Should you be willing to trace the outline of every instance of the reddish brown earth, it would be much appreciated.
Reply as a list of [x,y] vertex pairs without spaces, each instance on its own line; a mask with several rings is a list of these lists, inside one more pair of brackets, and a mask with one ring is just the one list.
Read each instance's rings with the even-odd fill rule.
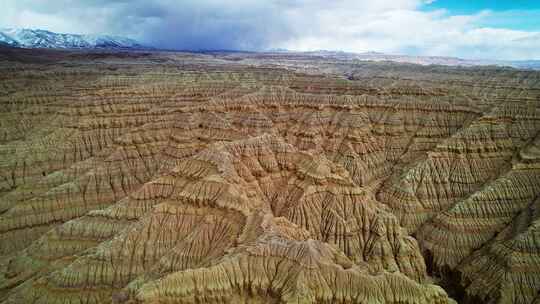
[[0,303],[453,303],[540,303],[540,72],[489,67],[465,68],[339,61],[307,56],[167,53],[87,53],[0,50]]

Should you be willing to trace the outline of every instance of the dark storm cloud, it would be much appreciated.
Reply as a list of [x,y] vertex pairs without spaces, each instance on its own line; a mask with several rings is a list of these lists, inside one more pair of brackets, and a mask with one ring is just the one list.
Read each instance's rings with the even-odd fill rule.
[[[237,2],[233,5],[215,1],[184,1],[181,5],[167,4],[166,9],[162,6],[159,16],[154,16],[146,21],[143,39],[161,47],[180,49],[233,49],[254,50],[263,49],[270,46],[273,41],[287,39],[291,34],[287,27],[286,20],[276,5],[270,4],[257,4]],[[142,5],[136,9],[132,10],[133,16],[141,17],[149,7]]]
[[216,1],[212,0],[156,1],[139,0],[135,1],[117,1],[112,2],[104,1],[91,1],[86,5],[92,8],[97,8],[98,12],[111,15],[107,20],[105,28],[130,35],[134,35],[141,40],[153,45],[163,48],[176,49],[230,49],[257,50],[269,47],[272,41],[287,39],[291,34],[287,27],[286,19],[279,6],[272,2],[266,1]]
[[[285,48],[295,50],[341,50],[357,52],[370,51],[424,55],[441,55],[474,58],[515,59],[540,58],[540,32],[517,30],[486,26],[483,22],[487,19],[513,18],[521,14],[503,14],[485,11],[467,15],[452,15],[443,10],[427,11],[419,8],[432,0],[202,0],[3,0],[0,12],[0,27],[21,27],[40,28],[58,32],[92,34],[110,34],[126,36],[160,48],[199,50],[213,49],[244,50],[261,50],[271,48]],[[536,16],[540,17],[540,12],[530,13]]]
[[[181,1],[163,0],[150,1],[146,0],[87,0],[83,1],[61,0],[51,1],[29,0],[6,0],[6,11],[0,13],[0,19],[16,21],[14,25],[2,24],[4,26],[21,26],[39,27],[61,32],[106,33],[129,36],[158,47],[174,49],[239,49],[256,50],[268,47],[272,41],[283,41],[293,36],[281,7],[288,7],[279,1],[247,1],[185,0]],[[34,26],[39,22],[45,23],[41,26]]]

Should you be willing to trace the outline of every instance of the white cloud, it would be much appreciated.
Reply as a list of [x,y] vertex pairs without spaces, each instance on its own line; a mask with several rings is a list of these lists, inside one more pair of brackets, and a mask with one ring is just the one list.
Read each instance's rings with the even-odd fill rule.
[[304,26],[307,30],[300,29],[296,36],[280,43],[279,47],[301,50],[336,49],[355,52],[368,51],[377,51],[391,53],[411,53],[421,55],[455,56],[467,58],[502,59],[540,59],[540,32],[533,32],[484,27],[482,24],[486,18],[494,18],[494,12],[484,11],[471,15],[450,16],[447,11],[443,10],[428,12],[419,10],[414,6],[397,6],[380,10],[360,9],[349,10],[342,8],[312,13]]
[[168,48],[195,48],[246,49],[285,48],[300,50],[333,49],[358,52],[367,51],[429,55],[458,56],[468,58],[503,59],[540,59],[540,32],[511,30],[486,26],[486,20],[492,21],[498,18],[520,18],[516,13],[504,16],[487,10],[471,15],[452,16],[445,10],[426,12],[419,8],[435,0],[383,0],[379,1],[357,0],[272,0],[256,1],[184,0],[180,2],[172,0],[94,0],[80,1],[60,0],[52,1],[30,0],[4,0],[4,8],[0,13],[0,26],[37,27],[62,32],[103,33],[125,35]]

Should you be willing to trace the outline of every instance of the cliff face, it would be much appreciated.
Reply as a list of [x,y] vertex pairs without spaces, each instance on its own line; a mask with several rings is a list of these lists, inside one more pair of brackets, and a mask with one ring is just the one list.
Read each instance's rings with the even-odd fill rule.
[[461,301],[480,300],[487,303],[535,303],[540,289],[539,209],[540,174],[540,73],[503,69],[470,69],[373,64],[348,65],[305,59],[251,59],[247,62],[228,62],[217,56],[179,54],[103,55],[97,63],[95,55],[66,54],[55,64],[1,62],[0,67],[0,154],[0,303],[448,303],[453,302],[441,286]]

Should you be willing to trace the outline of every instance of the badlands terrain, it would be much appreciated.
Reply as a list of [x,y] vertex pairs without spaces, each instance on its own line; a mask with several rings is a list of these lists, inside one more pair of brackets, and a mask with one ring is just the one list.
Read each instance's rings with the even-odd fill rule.
[[540,72],[494,67],[425,66],[384,62],[342,61],[336,58],[284,53],[250,54],[237,53],[91,52],[20,50],[0,46],[0,304],[35,303],[383,303],[540,303]]

